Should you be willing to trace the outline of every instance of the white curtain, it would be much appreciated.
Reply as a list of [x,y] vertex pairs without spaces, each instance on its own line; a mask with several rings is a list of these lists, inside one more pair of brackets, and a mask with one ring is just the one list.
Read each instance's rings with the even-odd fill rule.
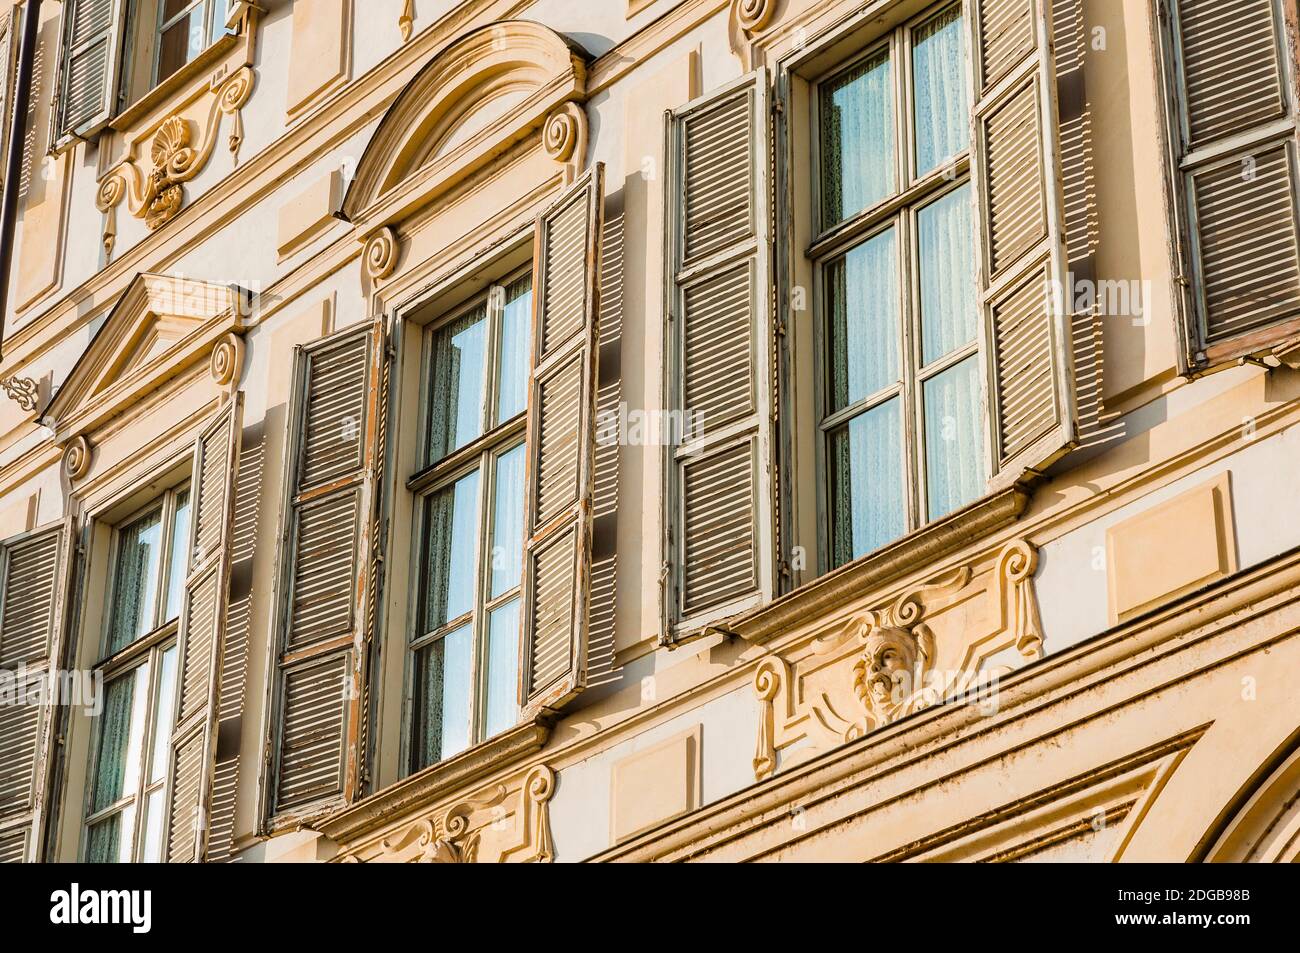
[[964,59],[963,25],[959,6],[954,6],[917,29],[913,41],[913,71],[917,176],[922,176],[965,148],[968,138],[968,108]]

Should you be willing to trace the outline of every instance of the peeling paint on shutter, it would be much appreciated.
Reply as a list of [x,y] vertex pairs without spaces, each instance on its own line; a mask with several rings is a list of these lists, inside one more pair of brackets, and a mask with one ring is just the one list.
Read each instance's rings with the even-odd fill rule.
[[125,34],[125,0],[65,0],[56,133],[58,138],[76,134],[86,134],[109,119],[114,107],[120,54]]
[[361,742],[370,600],[374,599],[375,485],[380,444],[380,407],[384,354],[382,318],[298,348],[295,358],[293,400],[288,419],[286,487],[276,603],[274,711],[268,749],[270,759],[265,808],[270,827],[279,827],[354,800],[361,788]]
[[205,855],[216,741],[215,733],[219,679],[230,584],[230,537],[242,426],[242,394],[236,392],[198,436],[194,450],[192,475],[193,513],[188,563],[178,639],[180,664],[178,705],[171,740],[166,858],[170,862],[200,862]]
[[1077,414],[1072,362],[1072,324],[1068,312],[1067,273],[1057,105],[1057,83],[1051,49],[1049,0],[973,0],[970,9],[976,101],[972,110],[972,168],[981,225],[977,250],[983,319],[981,323],[992,431],[990,491],[999,489],[1040,472],[1074,446],[1077,439]]
[[37,860],[43,843],[57,706],[44,703],[50,689],[50,673],[61,665],[64,637],[63,615],[71,576],[72,521],[67,520],[0,542],[0,659],[1,677],[11,681],[11,689],[0,702],[0,861]]
[[669,114],[667,192],[670,319],[665,340],[666,391],[671,417],[665,477],[665,586],[663,596],[663,641],[670,644],[702,633],[707,625],[771,597],[774,586],[774,467],[772,425],[774,411],[771,244],[770,239],[769,111],[766,70],[758,70]]
[[525,557],[523,648],[518,701],[526,716],[559,709],[585,688],[591,578],[600,249],[604,207],[604,167],[596,163],[538,219],[534,275],[533,356],[528,415],[528,491],[526,512],[527,548]]
[[1288,102],[1281,24],[1277,0],[1246,0],[1229,6],[1215,0],[1173,0],[1163,20],[1166,79],[1173,91],[1178,174],[1176,184],[1183,200],[1177,214],[1187,235],[1180,250],[1188,277],[1187,367],[1203,367],[1267,349],[1276,340],[1294,334],[1300,318],[1300,234],[1294,103]]

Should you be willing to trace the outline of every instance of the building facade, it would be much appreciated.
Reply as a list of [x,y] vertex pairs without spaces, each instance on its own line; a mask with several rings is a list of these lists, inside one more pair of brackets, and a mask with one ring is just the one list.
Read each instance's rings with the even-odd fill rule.
[[[36,15],[29,108],[14,116],[15,82],[5,86],[4,137],[23,146],[9,274],[0,399],[0,860],[432,862],[679,860],[1296,860],[1300,847],[1300,564],[1299,14],[1292,0],[45,0]],[[3,2],[5,76],[21,67],[27,2]]]

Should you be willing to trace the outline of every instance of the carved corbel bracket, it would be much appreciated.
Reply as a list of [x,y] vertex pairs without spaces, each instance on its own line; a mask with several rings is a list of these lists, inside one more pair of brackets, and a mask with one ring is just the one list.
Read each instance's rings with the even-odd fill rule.
[[254,84],[254,71],[245,65],[214,86],[214,95],[201,139],[195,144],[193,124],[181,115],[173,115],[164,120],[154,134],[150,147],[151,170],[146,175],[132,158],[125,159],[108,172],[99,185],[95,204],[105,218],[102,240],[106,253],[111,256],[116,240],[116,208],[125,201],[132,216],[144,220],[151,232],[175,217],[182,209],[185,199],[184,184],[196,177],[207,165],[218,141],[222,117],[228,115],[233,119],[226,143],[236,163],[244,137],[242,109],[251,95]]
[[228,332],[213,345],[209,364],[211,375],[218,386],[232,391],[237,387],[242,374],[245,351],[245,342],[241,336],[233,332]]
[[79,435],[71,440],[65,449],[62,462],[63,472],[70,482],[74,482],[82,478],[88,473],[92,458],[92,447],[85,436]]
[[363,256],[367,275],[374,281],[380,281],[391,276],[396,268],[400,250],[400,243],[392,227],[382,227],[369,236],[366,241]]
[[752,45],[754,37],[770,25],[774,17],[779,0],[732,0],[729,11],[729,35],[733,52],[740,58],[746,71],[753,68]]
[[569,101],[559,106],[547,117],[543,131],[543,147],[548,156],[566,166],[566,181],[574,181],[582,170],[586,155],[588,136],[588,120],[585,110],[577,102]]

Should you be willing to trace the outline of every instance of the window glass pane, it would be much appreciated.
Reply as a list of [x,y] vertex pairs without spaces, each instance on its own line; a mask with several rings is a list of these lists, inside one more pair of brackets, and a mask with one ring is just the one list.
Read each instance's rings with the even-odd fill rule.
[[469,747],[471,678],[473,643],[472,627],[465,624],[417,653],[415,691],[416,719],[413,758],[416,770],[451,756]]
[[520,585],[522,568],[525,446],[521,444],[497,458],[491,560],[490,598],[495,598]]
[[153,628],[158,595],[158,581],[161,552],[161,510],[156,510],[119,531],[109,632],[108,654],[117,652]]
[[149,795],[146,801],[145,840],[142,857],[144,863],[158,863],[162,861],[162,851],[164,811],[164,789],[160,788]]
[[517,281],[506,290],[501,332],[497,422],[509,420],[526,409],[528,368],[528,346],[530,333],[532,300],[530,276]]
[[154,716],[154,732],[152,746],[149,779],[151,783],[161,780],[165,777],[167,769],[168,753],[173,725],[176,678],[176,646],[171,646],[162,653],[159,668],[158,698]]
[[206,47],[206,9],[201,5],[163,30],[159,47],[158,82],[162,82],[198,56]]
[[919,210],[917,214],[921,324],[922,328],[922,360],[926,365],[975,339],[978,319],[973,272],[969,185],[963,185]]
[[104,708],[100,715],[101,729],[91,809],[91,813],[101,811],[125,796],[133,794],[138,784],[148,690],[149,666],[145,664],[108,683],[105,690]]
[[906,530],[900,409],[901,401],[895,398],[855,417],[844,427],[832,433],[829,448],[833,521],[832,558],[837,566],[870,552],[903,534]]
[[188,489],[178,493],[171,542],[169,549],[169,560],[165,622],[179,617],[184,589],[184,584],[189,566],[188,552],[190,529],[190,496]]
[[913,75],[915,114],[916,169],[919,177],[965,149],[968,141],[968,106],[964,57],[963,25],[959,6],[955,6],[919,27],[913,35]]
[[925,413],[925,447],[929,520],[937,519],[971,502],[981,494],[984,481],[984,442],[981,415],[980,359],[976,354],[925,382],[923,389]]
[[485,372],[486,322],[484,309],[480,307],[471,313],[448,324],[434,333],[431,389],[430,396],[429,462],[434,462],[477,438],[482,433],[482,424]]
[[830,227],[885,198],[895,191],[893,103],[894,97],[889,58],[886,50],[823,85],[820,98],[823,206],[822,228]]
[[476,599],[475,568],[479,523],[478,518],[479,472],[475,471],[430,497],[426,509],[427,528],[425,564],[426,587],[423,632],[427,633],[471,610]]
[[134,824],[134,807],[129,807],[93,825],[88,832],[86,859],[87,863],[128,863],[132,861],[132,847]]
[[831,411],[838,410],[870,395],[898,380],[898,337],[899,333],[896,242],[894,229],[890,228],[854,248],[827,267],[827,285],[830,325]]
[[491,737],[514,726],[518,718],[518,686],[519,614],[520,602],[516,599],[495,609],[491,614],[488,653],[488,676],[486,718],[486,736]]

